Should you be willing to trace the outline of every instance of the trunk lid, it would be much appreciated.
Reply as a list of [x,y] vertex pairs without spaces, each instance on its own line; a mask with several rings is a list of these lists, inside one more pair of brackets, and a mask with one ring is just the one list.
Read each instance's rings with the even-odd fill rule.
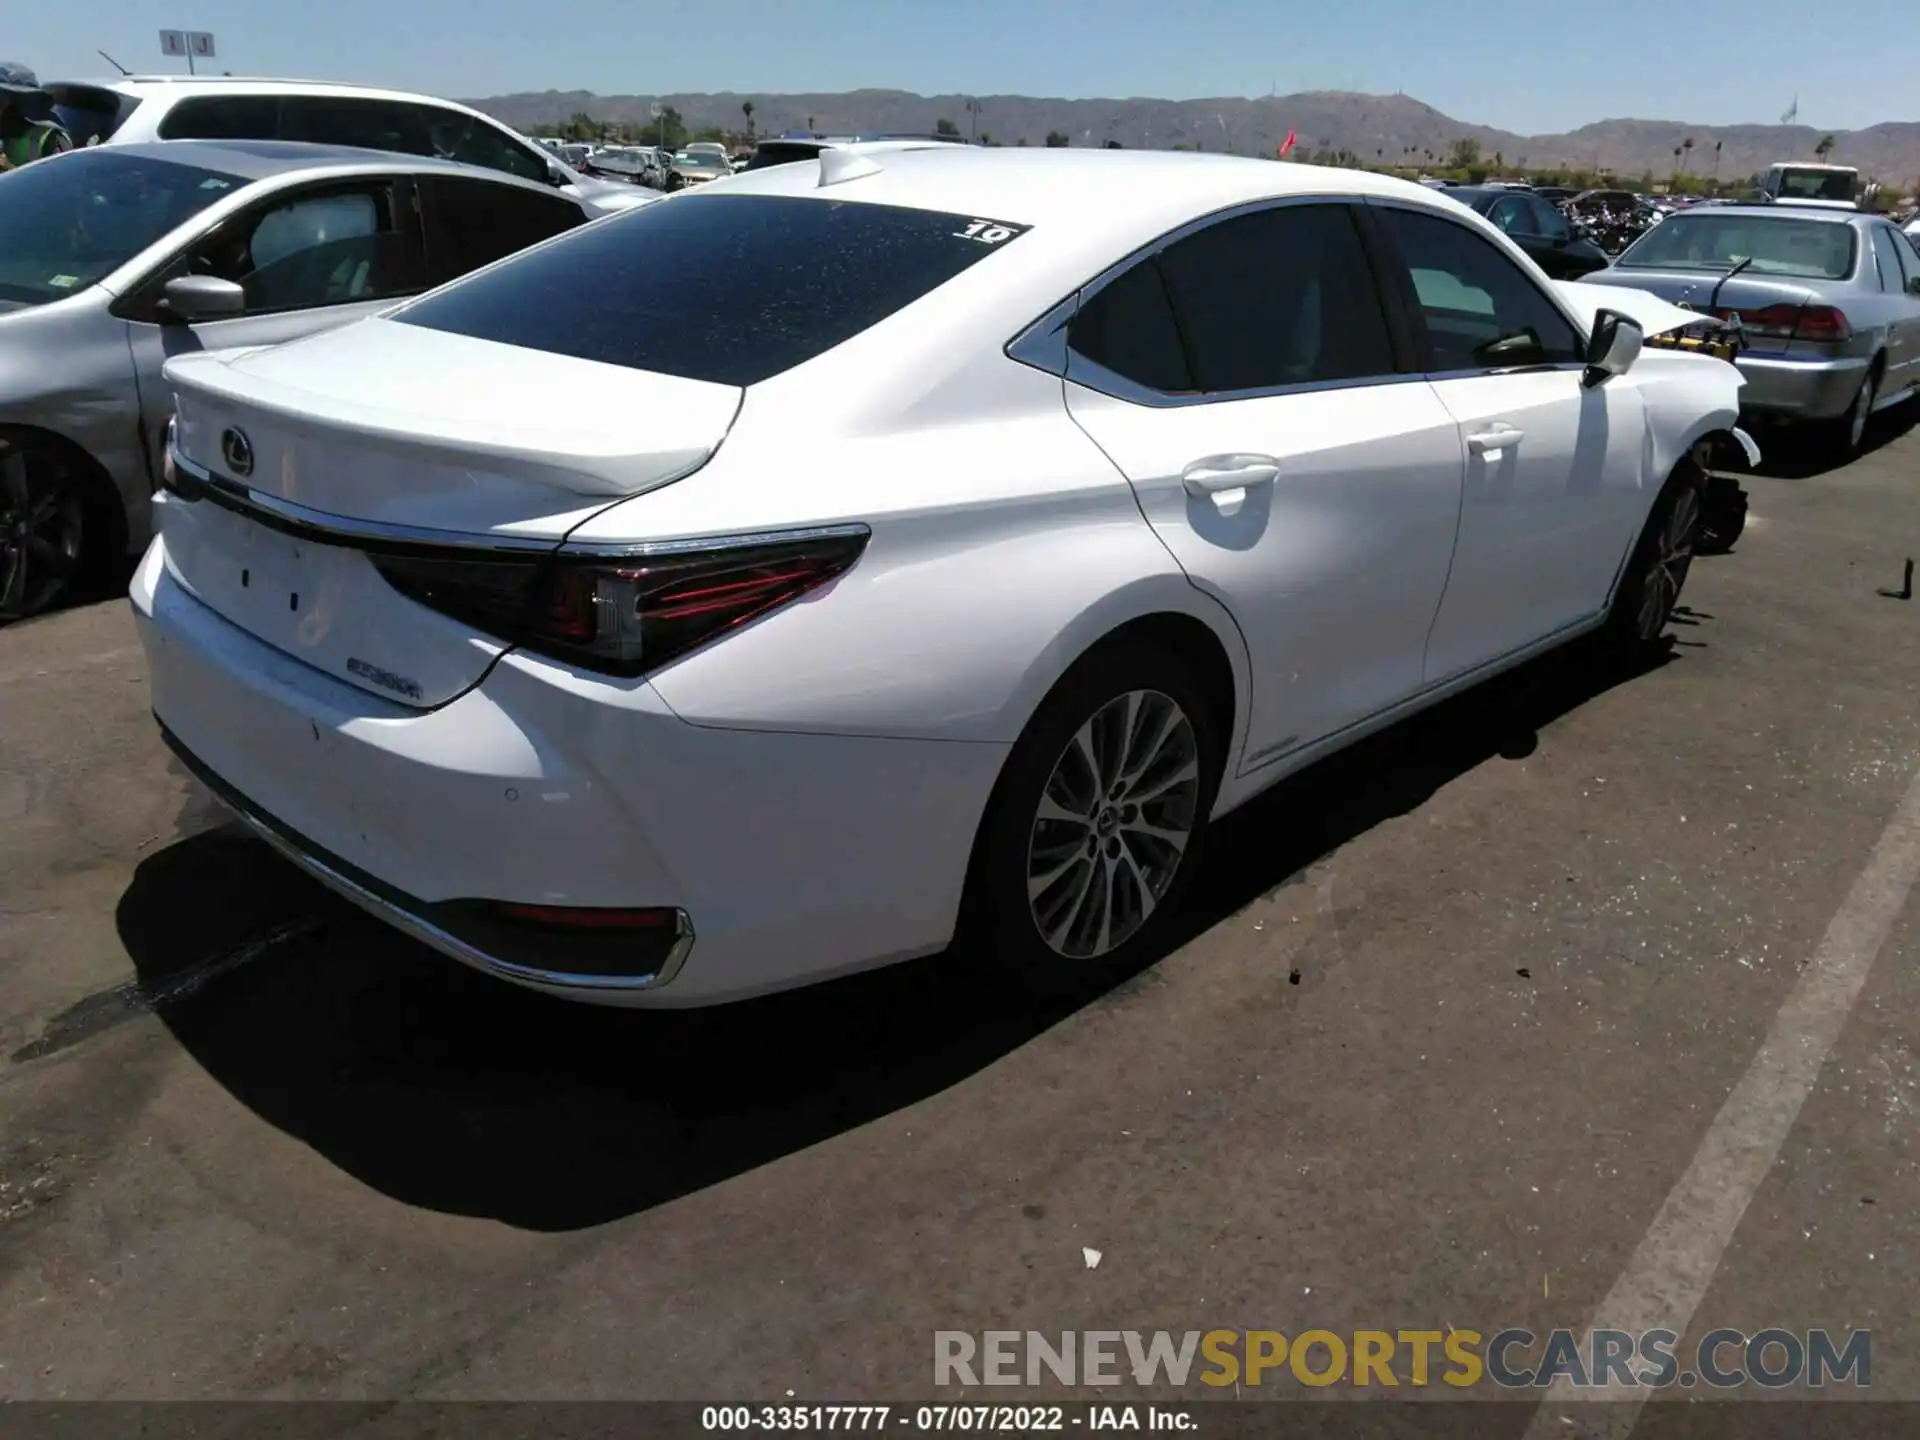
[[1810,356],[1826,353],[1823,347],[1790,340],[1791,329],[1778,324],[1757,322],[1762,313],[1790,311],[1796,316],[1808,305],[1827,304],[1815,290],[1795,279],[1738,274],[1722,283],[1725,273],[1690,270],[1615,269],[1588,278],[1594,284],[1642,289],[1678,306],[1723,318],[1737,312],[1745,329],[1749,351],[1760,356],[1802,353]]
[[[356,687],[404,705],[426,707],[451,700],[480,679],[506,643],[404,597],[386,582],[368,552],[396,542],[516,552],[532,567],[586,517],[616,500],[671,482],[702,466],[726,436],[743,394],[738,388],[639,371],[374,319],[270,349],[182,356],[165,370],[178,402],[175,441],[187,478],[160,509],[170,575],[200,600],[251,635]],[[191,482],[197,470],[222,482],[219,502]]]

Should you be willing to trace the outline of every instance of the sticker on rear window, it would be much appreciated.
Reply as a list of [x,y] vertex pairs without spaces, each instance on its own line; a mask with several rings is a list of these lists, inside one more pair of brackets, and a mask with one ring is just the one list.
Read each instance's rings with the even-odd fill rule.
[[79,277],[71,275],[57,275],[50,278],[48,282],[49,288],[58,289],[65,289],[72,288],[78,284]]
[[977,218],[971,220],[962,230],[954,232],[954,238],[968,239],[985,245],[997,245],[1026,232],[1030,226]]

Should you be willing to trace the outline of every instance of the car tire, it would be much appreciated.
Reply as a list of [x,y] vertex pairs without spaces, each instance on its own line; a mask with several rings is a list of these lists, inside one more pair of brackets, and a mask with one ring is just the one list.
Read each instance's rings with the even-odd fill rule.
[[1827,448],[1835,461],[1840,464],[1849,463],[1861,454],[1871,423],[1873,405],[1877,396],[1881,367],[1877,358],[1870,367],[1846,412],[1830,423]]
[[1609,648],[1622,660],[1633,661],[1655,652],[1677,605],[1700,538],[1703,487],[1701,473],[1688,463],[1675,474],[1659,495],[1626,566],[1603,624],[1602,634]]
[[962,942],[1020,989],[1045,998],[1085,993],[1157,956],[1200,863],[1221,767],[1222,741],[1211,698],[1190,664],[1162,645],[1125,639],[1097,648],[1073,667],[1044,701],[1008,757],[976,839],[961,927]]
[[62,455],[50,446],[0,439],[0,624],[43,613],[64,598],[83,575],[89,520],[86,493]]
[[1695,553],[1718,555],[1730,552],[1743,534],[1749,510],[1749,499],[1746,491],[1732,476],[1709,474],[1700,489],[1701,518]]

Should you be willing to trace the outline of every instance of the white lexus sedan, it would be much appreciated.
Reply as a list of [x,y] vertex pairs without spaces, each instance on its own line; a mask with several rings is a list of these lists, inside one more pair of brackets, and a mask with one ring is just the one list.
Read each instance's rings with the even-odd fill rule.
[[1740,376],[1720,359],[1640,343],[1700,317],[1636,292],[1552,285],[1501,233],[1431,189],[1376,176],[1230,157],[947,147],[777,166],[586,227],[345,329],[276,347],[174,358],[178,414],[156,537],[131,587],[161,726],[175,752],[248,823],[300,866],[399,928],[481,970],[553,993],[608,1003],[683,1005],[747,996],[942,949],[954,938],[1036,986],[1072,985],[1151,955],[1201,861],[1208,823],[1318,756],[1542,651],[1594,630],[1628,650],[1659,638],[1689,568],[1704,447],[1734,434]]

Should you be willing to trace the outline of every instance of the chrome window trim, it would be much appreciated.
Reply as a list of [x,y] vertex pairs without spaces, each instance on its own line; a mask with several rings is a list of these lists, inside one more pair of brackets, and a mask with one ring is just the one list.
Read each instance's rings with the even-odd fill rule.
[[1367,197],[1346,192],[1314,192],[1239,202],[1182,223],[1112,263],[1037,319],[1004,347],[1008,357],[1095,392],[1150,408],[1167,409],[1421,381],[1426,376],[1395,371],[1374,375],[1228,391],[1178,393],[1155,390],[1119,375],[1069,349],[1065,333],[1079,309],[1122,275],[1180,241],[1220,223],[1265,211],[1309,205],[1361,206]]
[[1152,390],[1106,369],[1074,354],[1075,367],[1062,377],[1067,383],[1148,408],[1167,409],[1314,394],[1359,388],[1374,388],[1423,381],[1432,378],[1417,372],[1401,372],[1228,391],[1173,393]]

